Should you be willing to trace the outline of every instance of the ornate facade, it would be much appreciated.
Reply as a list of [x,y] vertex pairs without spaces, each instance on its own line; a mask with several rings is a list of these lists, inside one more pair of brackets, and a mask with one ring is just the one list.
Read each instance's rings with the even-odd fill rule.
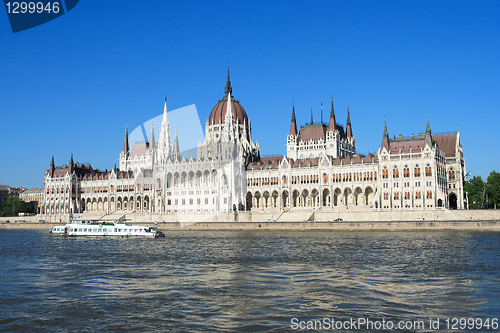
[[[467,208],[463,186],[466,170],[459,132],[435,135],[431,134],[428,120],[425,133],[411,138],[397,137],[390,140],[385,123],[382,144],[377,154],[364,156],[348,151],[343,152],[335,157],[325,152],[324,137],[332,136],[332,131],[326,130],[324,124],[309,137],[309,147],[302,150],[310,152],[310,158],[270,157],[247,165],[247,181],[248,189],[246,206],[255,210],[278,209],[283,210],[295,207],[305,208],[345,210],[350,209],[391,210],[423,210],[448,208],[461,209]],[[288,141],[296,135],[294,109]]]
[[459,132],[432,135],[428,119],[424,134],[407,138],[401,137],[390,139],[385,122],[381,145],[377,153],[364,156],[356,153],[356,142],[354,137],[348,107],[346,126],[337,123],[332,100],[329,123],[314,122],[311,115],[311,122],[297,129],[294,104],[292,108],[290,131],[286,138],[287,148],[286,156],[260,157],[259,144],[252,141],[251,124],[246,112],[237,99],[232,96],[232,88],[228,73],[224,96],[213,109],[206,123],[205,141],[197,147],[197,159],[185,159],[180,154],[178,137],[172,144],[166,99],[159,139],[155,140],[153,126],[149,142],[136,143],[130,152],[127,129],[118,167],[110,171],[95,170],[89,165],[74,164],[72,155],[69,164],[56,169],[53,159],[44,179],[44,200],[40,213],[48,215],[63,215],[81,213],[111,214],[116,211],[145,214],[202,213],[279,210],[283,212],[295,208],[330,210],[427,210],[451,208],[467,208],[463,190],[465,165]]

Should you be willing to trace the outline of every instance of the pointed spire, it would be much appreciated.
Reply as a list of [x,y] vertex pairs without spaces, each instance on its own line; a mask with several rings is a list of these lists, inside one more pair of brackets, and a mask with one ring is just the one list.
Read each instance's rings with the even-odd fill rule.
[[53,154],[52,157],[52,158],[49,170],[49,175],[50,173],[51,177],[53,177],[55,169],[54,156]]
[[384,126],[383,139],[388,139],[389,137],[389,136],[386,123],[386,119],[384,117]]
[[[168,116],[167,98],[165,98],[163,118],[161,123],[160,136],[158,142],[158,146],[157,157],[159,161],[163,161],[170,157],[172,153],[172,146]],[[156,147],[156,142],[155,145]]]
[[129,152],[129,148],[128,131],[128,127],[126,124],[126,131],[124,140],[123,149],[122,151],[126,154],[130,153]]
[[425,134],[427,135],[431,135],[431,131],[429,121],[428,114],[427,116],[427,120]]
[[227,93],[232,93],[232,89],[230,80],[229,67],[229,63],[228,65],[227,80],[225,88],[225,95],[229,94]]
[[292,113],[291,124],[290,131],[290,135],[292,135],[297,136],[297,130],[296,119],[295,114],[294,103],[293,101]]
[[176,129],[175,139],[174,148],[174,156],[176,156],[180,155],[180,150],[178,137],[177,128]]
[[313,111],[311,107],[311,123],[310,123],[312,126],[313,122]]
[[335,132],[336,130],[336,122],[334,110],[333,100],[333,96],[332,95],[331,104],[331,110],[330,117],[329,130]]
[[428,115],[427,116],[426,128],[425,132],[424,145],[429,145],[427,146],[431,147],[433,146],[433,142],[431,133],[431,129],[430,127]]
[[155,140],[154,129],[155,127],[153,121],[152,124],[150,137],[149,144],[150,149],[153,150],[155,149]]
[[385,147],[388,152],[390,148],[390,143],[389,136],[387,128],[385,116],[384,119],[384,129],[383,136],[382,147]]
[[73,153],[71,153],[71,156],[69,164],[69,170],[68,170],[70,174],[72,174],[74,170],[74,164],[73,157]]
[[346,133],[348,138],[352,138],[353,137],[351,123],[350,116],[349,105],[348,107],[347,119],[346,124]]

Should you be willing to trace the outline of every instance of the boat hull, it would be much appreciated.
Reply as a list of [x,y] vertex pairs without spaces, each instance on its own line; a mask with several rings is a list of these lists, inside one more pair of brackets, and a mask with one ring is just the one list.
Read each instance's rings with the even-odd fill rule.
[[117,223],[105,223],[101,224],[95,223],[85,223],[88,221],[83,221],[84,223],[77,223],[75,222],[67,224],[63,226],[55,226],[50,232],[55,235],[66,236],[99,237],[119,237],[142,238],[154,238],[165,237],[164,233],[152,227],[132,225],[133,224]]

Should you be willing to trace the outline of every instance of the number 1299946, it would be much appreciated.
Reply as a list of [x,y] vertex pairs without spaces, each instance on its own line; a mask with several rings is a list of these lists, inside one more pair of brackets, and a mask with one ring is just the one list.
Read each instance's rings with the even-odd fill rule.
[[48,2],[45,4],[42,2],[12,2],[5,3],[6,8],[8,14],[23,14],[27,13],[36,14],[36,13],[40,14],[44,12],[49,13],[59,13],[60,9],[59,2],[55,1],[56,2]]

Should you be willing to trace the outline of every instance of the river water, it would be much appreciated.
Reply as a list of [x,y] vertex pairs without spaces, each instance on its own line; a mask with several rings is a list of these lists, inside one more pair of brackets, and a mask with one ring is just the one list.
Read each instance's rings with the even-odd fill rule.
[[[500,233],[439,231],[435,232],[334,231],[330,232],[269,231],[213,232],[208,231],[168,232],[163,239],[92,238],[68,238],[52,236],[47,231],[0,230],[0,331],[31,332],[201,332],[212,331],[235,332],[282,332],[305,331],[320,322],[324,331],[339,322],[365,320],[373,326],[344,326],[336,332],[389,331],[387,324],[405,323],[400,332],[430,332],[433,324],[441,332],[462,332],[468,330],[452,330],[453,318],[495,322],[500,315]],[[473,326],[475,331],[500,331],[498,327]],[[421,321],[424,325],[416,329],[416,321]]]

